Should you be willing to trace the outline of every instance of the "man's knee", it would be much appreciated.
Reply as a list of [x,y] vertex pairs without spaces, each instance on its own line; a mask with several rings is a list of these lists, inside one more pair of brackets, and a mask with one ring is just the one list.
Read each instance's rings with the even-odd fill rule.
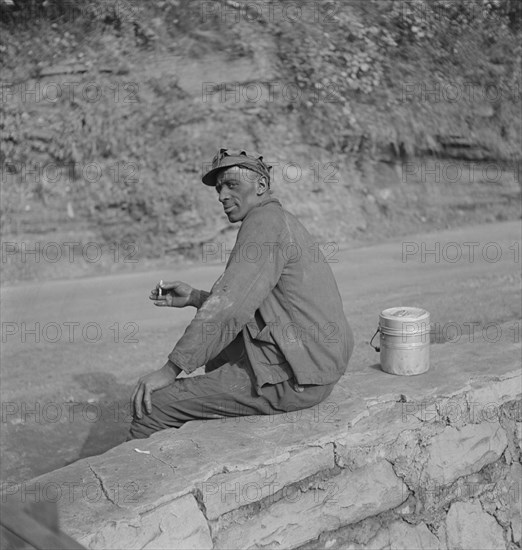
[[128,440],[135,439],[141,439],[146,438],[158,431],[169,428],[178,427],[183,423],[169,414],[155,403],[155,396],[153,393],[152,398],[152,409],[150,414],[143,411],[140,419],[135,414],[134,416],[129,431]]
[[289,391],[285,393],[279,407],[282,412],[293,412],[299,410],[313,407],[319,404],[329,397],[336,383],[324,385],[307,385],[301,386],[301,390],[297,391],[293,388]]
[[146,416],[143,416],[142,419],[134,418],[131,424],[126,441],[129,441],[135,439],[144,439],[149,437],[153,433],[162,429],[163,428],[158,427],[154,428],[150,423],[150,422],[146,420]]

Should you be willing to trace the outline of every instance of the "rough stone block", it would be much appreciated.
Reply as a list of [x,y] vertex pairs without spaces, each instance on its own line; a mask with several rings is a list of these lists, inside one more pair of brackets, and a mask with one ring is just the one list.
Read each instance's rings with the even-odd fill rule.
[[355,471],[346,471],[324,483],[323,489],[312,489],[303,493],[289,489],[283,499],[257,514],[218,533],[215,539],[215,548],[229,549],[245,549],[262,547],[279,548],[294,548],[319,536],[321,532],[334,530],[398,506],[407,498],[408,489],[396,475],[388,462],[383,461]]
[[284,461],[272,463],[252,469],[230,472],[213,476],[196,486],[201,492],[202,501],[206,510],[206,515],[209,520],[215,519],[227,512],[252,503],[274,494],[288,485],[296,482],[323,470],[334,468],[334,457],[333,448],[331,444],[324,447],[310,447],[288,455]]
[[128,520],[110,521],[99,527],[95,533],[79,541],[90,549],[141,549],[145,550],[162,549],[192,549],[197,550],[212,549],[212,542],[208,525],[206,520],[199,508],[193,494],[185,496]]
[[521,500],[522,486],[522,465],[517,462],[510,465],[510,473],[506,480],[505,493],[502,495],[505,502],[506,500],[510,510],[510,524],[512,532],[513,542],[520,544],[522,537],[522,504]]
[[522,536],[522,522],[520,517],[511,519],[510,525],[512,533],[512,537],[513,541],[514,542],[518,544],[521,542]]
[[424,523],[414,526],[402,521],[396,521],[380,531],[364,548],[375,550],[440,550],[444,547],[436,536],[430,532]]
[[424,474],[428,478],[423,481],[445,485],[450,484],[460,477],[477,472],[487,464],[494,462],[501,456],[507,445],[507,438],[505,433],[498,422],[486,422],[477,425],[469,424],[459,429],[448,426],[440,433],[432,438],[428,450],[428,458]]
[[468,401],[473,404],[477,414],[474,415],[478,421],[500,419],[500,408],[503,403],[520,398],[521,388],[520,372],[505,374],[501,379],[492,383],[490,380],[481,387],[474,388],[469,392]]
[[466,550],[470,549],[479,550],[506,550],[506,545],[503,534],[503,529],[497,522],[494,517],[484,512],[479,502],[456,502],[451,505],[446,518],[446,526],[447,546],[451,549],[459,549]]

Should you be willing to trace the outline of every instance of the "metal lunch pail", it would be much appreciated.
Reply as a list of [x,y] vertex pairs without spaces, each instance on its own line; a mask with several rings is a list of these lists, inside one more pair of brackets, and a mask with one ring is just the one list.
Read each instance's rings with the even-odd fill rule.
[[[375,350],[380,352],[381,369],[389,374],[404,375],[415,375],[424,373],[429,369],[430,355],[430,315],[428,311],[415,307],[393,307],[382,311],[379,317],[379,326],[370,343]],[[377,333],[380,333],[380,347],[374,347],[372,343]]]

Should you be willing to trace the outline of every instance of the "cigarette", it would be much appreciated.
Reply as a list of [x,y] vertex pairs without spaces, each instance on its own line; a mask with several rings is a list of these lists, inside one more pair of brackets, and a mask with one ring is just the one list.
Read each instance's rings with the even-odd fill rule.
[[163,280],[160,280],[159,287],[158,296],[162,296],[162,288],[161,288],[163,284]]

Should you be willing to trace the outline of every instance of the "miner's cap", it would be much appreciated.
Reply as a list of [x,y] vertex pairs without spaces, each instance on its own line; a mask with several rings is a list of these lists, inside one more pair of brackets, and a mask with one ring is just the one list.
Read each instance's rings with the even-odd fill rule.
[[251,170],[267,178],[270,184],[270,169],[272,168],[263,162],[263,157],[253,153],[248,153],[244,150],[233,150],[226,148],[221,148],[213,159],[211,168],[202,178],[202,182],[209,186],[215,186],[217,174],[224,169],[236,166]]

